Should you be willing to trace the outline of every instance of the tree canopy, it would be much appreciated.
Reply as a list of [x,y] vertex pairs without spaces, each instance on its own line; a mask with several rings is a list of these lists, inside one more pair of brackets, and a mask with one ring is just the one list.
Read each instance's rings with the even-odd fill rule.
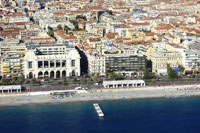
[[179,65],[179,70],[182,74],[184,72],[185,68],[181,65]]
[[54,31],[48,31],[47,34],[52,37],[54,37]]
[[69,27],[65,25],[64,28],[64,30],[67,34],[70,29]]
[[48,31],[53,31],[53,28],[49,26],[47,27],[48,29]]
[[171,68],[169,64],[167,66],[167,71],[169,78],[173,79],[178,78],[178,75],[176,71]]
[[66,79],[64,79],[64,82],[63,80],[62,85],[66,86],[67,84],[68,86],[68,83]]
[[118,73],[112,72],[107,75],[109,75],[111,79],[115,80],[119,80],[123,78],[122,77],[121,73]]
[[59,26],[58,24],[57,29],[62,30],[62,26],[60,24]]
[[76,20],[70,20],[70,21],[74,26],[75,27],[74,30],[78,30],[79,28],[79,22]]
[[154,75],[152,72],[151,73],[149,69],[146,69],[144,73],[143,79],[151,79],[155,76]]
[[77,15],[76,18],[77,19],[84,19],[86,22],[87,20],[86,16],[81,15]]

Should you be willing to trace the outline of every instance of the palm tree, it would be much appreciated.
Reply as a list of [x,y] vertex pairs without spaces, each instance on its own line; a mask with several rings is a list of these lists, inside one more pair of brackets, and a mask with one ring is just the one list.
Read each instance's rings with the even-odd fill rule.
[[196,71],[196,65],[194,65],[192,69],[193,70],[193,74],[196,78],[195,69]]
[[69,84],[68,83],[66,79],[63,79],[65,80],[61,83],[65,86]]
[[179,69],[181,77],[182,77],[182,75],[185,69],[182,65],[177,66],[179,67]]
[[1,81],[3,85],[7,85],[8,83],[8,81],[3,77]]
[[11,78],[13,83],[14,83],[18,80],[17,79],[16,77],[12,75]]
[[24,75],[23,77],[22,75],[18,77],[18,81],[21,83],[24,83],[25,79],[24,80]]
[[139,76],[143,76],[142,75],[144,72],[144,67],[140,66],[139,69]]

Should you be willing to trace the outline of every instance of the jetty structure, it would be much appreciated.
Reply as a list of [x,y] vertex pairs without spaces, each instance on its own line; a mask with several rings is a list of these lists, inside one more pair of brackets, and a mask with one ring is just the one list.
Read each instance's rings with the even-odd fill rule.
[[98,114],[99,117],[103,117],[104,115],[104,114],[98,103],[94,103],[93,105],[95,109]]

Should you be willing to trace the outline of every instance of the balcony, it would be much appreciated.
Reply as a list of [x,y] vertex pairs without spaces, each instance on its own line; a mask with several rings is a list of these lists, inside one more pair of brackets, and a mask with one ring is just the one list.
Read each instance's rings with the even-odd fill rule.
[[13,70],[20,70],[22,68],[19,67],[15,67],[17,68],[13,68]]
[[24,57],[22,57],[19,59],[23,61],[24,59]]
[[13,67],[20,67],[22,65],[13,65]]
[[10,71],[8,70],[4,71],[2,72],[4,73],[10,73]]
[[9,68],[3,68],[3,70],[8,71],[11,69]]
[[9,65],[3,65],[4,68],[9,67],[11,66]]

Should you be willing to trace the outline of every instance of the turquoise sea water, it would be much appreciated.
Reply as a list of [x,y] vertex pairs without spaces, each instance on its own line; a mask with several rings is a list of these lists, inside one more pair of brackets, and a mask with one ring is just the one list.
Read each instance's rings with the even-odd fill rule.
[[91,102],[79,103],[56,104],[42,105],[32,105],[16,107],[4,107],[0,108],[0,133],[78,133],[76,132],[83,133],[129,133],[175,133],[173,132],[182,133],[200,133],[200,97],[192,97],[190,98],[159,99],[128,100],[120,101],[109,101],[99,102],[105,115],[105,118],[99,118]]

